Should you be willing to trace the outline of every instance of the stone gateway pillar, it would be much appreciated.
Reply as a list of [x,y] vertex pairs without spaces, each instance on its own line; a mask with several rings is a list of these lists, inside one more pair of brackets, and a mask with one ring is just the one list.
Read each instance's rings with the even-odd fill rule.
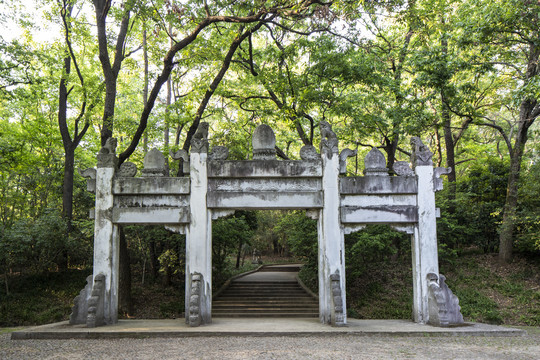
[[344,234],[341,227],[340,216],[340,204],[339,183],[340,161],[338,147],[338,141],[329,124],[321,121],[321,141],[322,175],[323,205],[318,222],[319,272],[319,317],[322,323],[341,326],[346,324],[345,274],[345,263]]
[[96,182],[95,222],[94,239],[93,288],[88,305],[87,327],[93,327],[106,324],[115,324],[118,319],[118,306],[119,238],[118,226],[114,224],[112,216],[114,203],[113,192],[113,182],[117,168],[118,160],[115,153],[116,139],[110,138],[107,143],[100,151],[97,157]]
[[190,222],[186,232],[186,281],[185,285],[186,321],[190,326],[197,326],[211,323],[212,291],[212,217],[207,207],[208,178],[207,173],[208,143],[207,137],[208,131],[208,123],[201,123],[194,136],[191,144],[190,163],[190,180],[191,184],[190,195]]

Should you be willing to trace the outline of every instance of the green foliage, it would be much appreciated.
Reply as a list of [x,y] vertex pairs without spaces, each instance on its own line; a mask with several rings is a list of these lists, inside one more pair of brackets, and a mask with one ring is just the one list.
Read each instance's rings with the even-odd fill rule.
[[212,275],[216,288],[225,282],[231,275],[232,266],[227,267],[227,259],[244,244],[248,244],[253,234],[245,214],[234,215],[219,219],[213,222],[212,231],[212,251],[213,271]]
[[494,158],[488,158],[485,162],[472,165],[467,174],[459,179],[457,185],[456,200],[448,199],[450,185],[446,184],[445,189],[437,194],[437,204],[441,210],[441,216],[437,221],[437,231],[439,244],[450,250],[461,250],[473,246],[478,248],[485,252],[494,252],[498,246],[498,234],[497,229],[502,217],[502,209],[504,205],[508,172],[508,167],[506,163]]
[[10,276],[10,293],[6,295],[4,286],[0,287],[0,326],[14,326],[43,324],[65,320],[70,316],[73,299],[85,285],[85,279],[91,272],[90,268],[82,270],[71,270],[63,272],[52,272],[28,275],[16,275]]

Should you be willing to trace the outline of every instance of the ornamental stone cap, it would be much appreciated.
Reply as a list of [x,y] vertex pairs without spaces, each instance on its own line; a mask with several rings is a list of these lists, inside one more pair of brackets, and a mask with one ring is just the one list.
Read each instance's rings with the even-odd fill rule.
[[142,176],[148,177],[149,176],[165,176],[167,173],[167,166],[166,161],[164,156],[158,149],[154,148],[147,153],[144,159],[144,167],[142,171]]
[[383,154],[374,146],[366,156],[364,161],[365,167],[364,174],[367,176],[388,176],[388,170],[386,167],[386,160]]
[[253,155],[253,160],[275,160],[276,156],[276,152],[275,148],[276,140],[275,135],[271,127],[265,124],[262,124],[257,127],[253,133],[252,137]]

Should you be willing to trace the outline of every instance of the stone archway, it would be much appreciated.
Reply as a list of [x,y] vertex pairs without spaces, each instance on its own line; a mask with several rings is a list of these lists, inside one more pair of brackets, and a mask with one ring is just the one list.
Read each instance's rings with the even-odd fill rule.
[[212,281],[212,221],[237,209],[304,209],[318,220],[319,284],[319,315],[322,323],[338,326],[347,324],[346,303],[344,233],[371,223],[386,223],[413,234],[413,288],[414,296],[413,319],[420,324],[440,316],[452,306],[455,298],[445,299],[444,280],[439,281],[437,253],[435,191],[442,188],[441,176],[447,169],[433,169],[432,154],[417,138],[413,138],[412,170],[406,162],[397,162],[393,169],[399,176],[389,176],[384,156],[375,148],[366,156],[364,177],[342,177],[346,172],[346,159],[357,152],[347,149],[339,152],[337,138],[328,123],[321,122],[320,155],[313,146],[304,146],[300,152],[301,160],[276,160],[275,135],[268,125],[260,125],[253,134],[253,160],[227,161],[228,149],[218,146],[209,149],[207,124],[202,123],[192,141],[190,155],[182,151],[170,155],[175,159],[183,158],[189,177],[167,177],[168,170],[164,156],[157,150],[150,151],[145,159],[142,177],[136,178],[137,169],[134,164],[124,163],[118,170],[114,146],[106,145],[98,155],[98,169],[87,171],[89,188],[96,190],[94,266],[93,282],[81,294],[78,304],[79,323],[85,318],[88,326],[117,322],[118,256],[118,224],[160,224],[186,235],[186,321],[192,326],[211,323]]

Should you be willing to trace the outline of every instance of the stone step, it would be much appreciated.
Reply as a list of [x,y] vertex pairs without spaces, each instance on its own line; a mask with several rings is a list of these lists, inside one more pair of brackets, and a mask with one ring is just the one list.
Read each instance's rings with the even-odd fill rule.
[[318,318],[318,311],[311,313],[278,313],[280,312],[273,313],[269,312],[253,313],[231,313],[227,312],[219,313],[212,313],[212,317],[242,317],[247,318],[278,317],[301,318]]
[[[212,315],[218,317],[318,317],[318,302],[301,287],[296,280],[271,281],[262,281],[274,278],[267,272],[272,271],[278,272],[283,271],[297,272],[300,266],[274,266],[259,271],[266,272],[265,276],[260,276],[263,280],[258,281],[254,280],[245,281],[239,280],[233,281],[227,289],[217,298],[212,301]],[[278,280],[280,275],[275,275]]]
[[292,301],[296,302],[297,301],[307,301],[313,299],[312,297],[308,296],[291,296],[287,297],[279,296],[239,296],[236,294],[231,294],[228,296],[221,296],[213,300],[213,302],[220,301],[260,301],[274,301],[279,300]]
[[318,304],[317,301],[309,297],[296,298],[292,299],[274,298],[263,298],[255,299],[251,298],[247,299],[242,297],[234,298],[221,298],[213,300],[212,304],[275,304],[289,303],[294,304]]
[[302,266],[298,265],[300,266],[268,266],[263,267],[258,271],[261,272],[298,272]]
[[318,308],[318,303],[292,303],[288,302],[278,303],[274,303],[260,302],[256,303],[244,302],[245,303],[239,302],[229,302],[225,303],[217,302],[213,302],[213,307],[217,309],[218,308],[258,308],[262,307],[269,308]]

